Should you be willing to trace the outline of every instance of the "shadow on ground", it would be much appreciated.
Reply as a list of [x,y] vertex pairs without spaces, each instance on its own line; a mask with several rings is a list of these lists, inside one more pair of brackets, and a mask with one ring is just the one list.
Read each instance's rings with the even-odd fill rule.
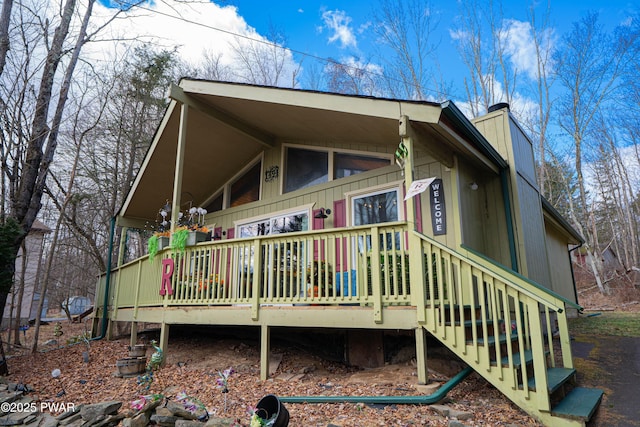
[[640,426],[640,338],[636,337],[585,335],[575,335],[572,346],[575,365],[578,372],[578,384],[603,389],[605,393],[601,405],[588,427]]

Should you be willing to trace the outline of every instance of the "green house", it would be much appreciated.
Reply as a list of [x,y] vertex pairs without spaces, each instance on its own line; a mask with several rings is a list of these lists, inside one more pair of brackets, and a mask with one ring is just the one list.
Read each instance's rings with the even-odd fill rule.
[[161,345],[166,348],[171,325],[182,324],[253,326],[261,330],[261,377],[268,377],[270,327],[332,328],[336,330],[406,330],[415,335],[419,382],[427,383],[427,337],[437,339],[525,411],[548,425],[583,425],[597,407],[603,392],[576,386],[566,317],[578,310],[569,250],[583,240],[540,194],[536,183],[532,143],[504,104],[497,104],[485,116],[469,121],[454,104],[375,98],[187,79],[169,89],[171,101],[133,185],[115,220],[122,229],[143,227],[158,220],[159,210],[167,201],[166,219],[177,242],[177,225],[188,217],[188,207],[203,207],[193,219],[210,230],[204,241],[190,241],[184,249],[161,249],[154,255],[119,264],[99,280],[96,303],[106,331],[108,322],[130,322],[134,342],[139,322],[161,323]]

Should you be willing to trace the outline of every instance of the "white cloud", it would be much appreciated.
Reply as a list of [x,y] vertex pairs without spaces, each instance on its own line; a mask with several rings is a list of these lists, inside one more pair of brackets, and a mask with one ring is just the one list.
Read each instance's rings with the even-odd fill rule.
[[326,27],[330,29],[332,33],[329,38],[329,43],[332,43],[336,41],[340,42],[342,48],[350,47],[350,46],[355,48],[357,44],[356,38],[353,30],[350,25],[352,20],[344,11],[336,10],[331,11],[327,10],[322,13],[322,18]]
[[[504,22],[502,31],[500,35],[505,44],[506,52],[516,70],[520,73],[525,73],[530,79],[534,80],[538,78],[538,56],[535,45],[533,32],[530,23],[526,22],[509,19]],[[542,64],[546,66],[548,72],[552,66],[550,55],[555,43],[554,34],[552,30],[548,29],[539,35],[539,42],[541,55],[548,55],[540,58]]]
[[[232,66],[235,60],[231,45],[251,43],[247,38],[265,42],[269,42],[244,20],[235,6],[221,6],[211,2],[146,2],[142,8],[136,8],[109,24],[108,29],[101,31],[100,39],[122,40],[126,37],[127,41],[109,44],[118,47],[109,49],[106,42],[94,44],[89,51],[95,55],[102,56],[104,60],[112,59],[113,49],[121,49],[131,45],[131,40],[153,44],[159,48],[170,49],[177,48],[178,55],[187,62],[193,65],[200,64],[205,51],[212,55],[221,54],[221,65]],[[113,15],[114,11],[97,3],[94,18],[95,25]],[[290,53],[286,53],[291,66],[296,68]]]

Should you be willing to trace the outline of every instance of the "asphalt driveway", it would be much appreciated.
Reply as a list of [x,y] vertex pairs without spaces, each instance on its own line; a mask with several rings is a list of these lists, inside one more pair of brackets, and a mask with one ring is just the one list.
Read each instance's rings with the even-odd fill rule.
[[578,374],[578,384],[582,386],[596,387],[604,390],[604,396],[601,405],[588,426],[609,427],[640,426],[640,338],[604,335],[575,335],[572,344],[574,360]]

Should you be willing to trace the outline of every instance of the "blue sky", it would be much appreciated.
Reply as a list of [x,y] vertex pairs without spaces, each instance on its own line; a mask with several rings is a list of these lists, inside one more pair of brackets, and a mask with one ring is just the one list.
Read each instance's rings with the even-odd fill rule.
[[[344,62],[357,58],[378,65],[381,58],[376,57],[376,39],[372,29],[373,8],[378,4],[376,0],[339,1],[331,0],[275,0],[268,2],[257,0],[229,0],[214,2],[179,2],[155,0],[136,12],[134,19],[117,21],[113,31],[146,41],[153,41],[164,47],[179,46],[179,54],[193,64],[197,63],[205,51],[221,54],[224,61],[230,59],[229,44],[234,43],[232,33],[267,42],[270,26],[286,35],[287,45],[293,51],[289,60],[291,69],[301,62],[304,69],[320,63],[302,53],[316,57],[331,58]],[[628,21],[630,16],[639,9],[635,1],[617,0],[604,1],[600,0],[551,0],[551,21],[556,37],[561,37],[572,25],[589,11],[597,11],[600,15],[600,22],[609,30]],[[455,85],[461,85],[467,70],[458,55],[452,36],[460,10],[456,1],[433,0],[429,12],[439,19],[437,33],[440,38],[438,60],[449,80]],[[504,17],[526,24],[530,1],[505,1],[503,5]],[[520,53],[518,68],[527,68],[526,37],[514,31],[514,49]],[[540,1],[535,14],[542,14],[547,1]]]

